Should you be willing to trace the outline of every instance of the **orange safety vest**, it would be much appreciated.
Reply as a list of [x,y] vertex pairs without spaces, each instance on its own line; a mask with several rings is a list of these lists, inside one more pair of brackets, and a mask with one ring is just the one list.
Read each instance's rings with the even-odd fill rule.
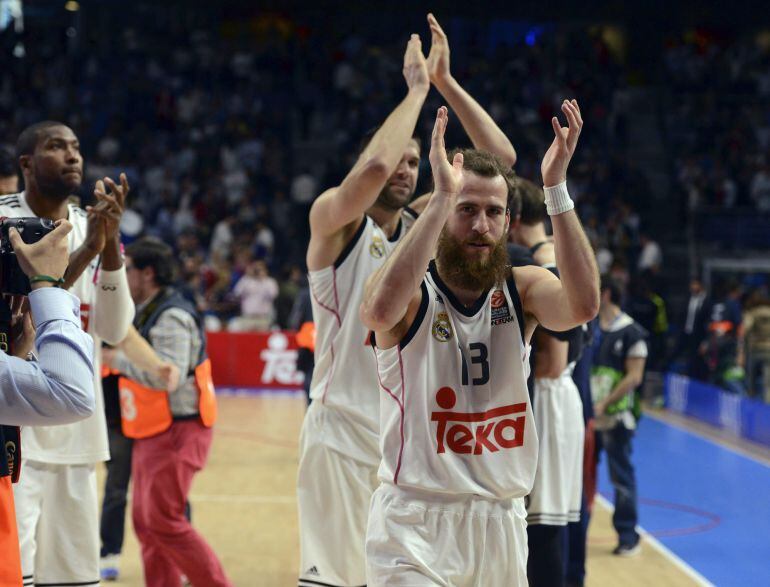
[[316,333],[314,322],[310,321],[303,323],[300,328],[295,337],[297,344],[300,348],[304,348],[314,352],[315,347]]
[[[126,437],[137,439],[150,437],[164,432],[171,426],[173,419],[168,399],[168,392],[144,386],[122,375],[118,381],[121,409],[122,431]],[[194,369],[195,380],[198,391],[198,404],[201,422],[207,427],[212,427],[216,420],[217,412],[216,399],[212,376],[210,359],[207,358]]]
[[0,477],[0,561],[0,587],[17,587],[23,585],[19,544],[11,480],[10,476]]

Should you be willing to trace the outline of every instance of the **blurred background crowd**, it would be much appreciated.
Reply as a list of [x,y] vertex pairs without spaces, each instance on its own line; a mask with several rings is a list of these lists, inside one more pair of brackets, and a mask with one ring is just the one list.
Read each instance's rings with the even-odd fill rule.
[[[293,10],[217,9],[197,3],[183,16],[169,4],[103,2],[86,13],[77,2],[37,2],[25,6],[24,27],[7,19],[10,2],[0,2],[0,141],[11,149],[22,127],[45,118],[64,121],[79,134],[88,174],[80,198],[88,204],[94,180],[126,171],[131,185],[130,207],[121,230],[126,242],[149,233],[175,246],[183,286],[207,317],[209,329],[256,330],[297,327],[289,318],[295,298],[306,282],[304,262],[310,203],[327,187],[338,183],[354,163],[361,137],[385,118],[406,91],[400,68],[409,32],[421,33],[426,53],[430,37],[420,8],[334,15],[317,7]],[[539,163],[552,134],[549,119],[563,97],[578,97],[586,123],[568,184],[595,250],[601,273],[614,276],[626,289],[626,310],[652,334],[651,370],[678,370],[742,393],[770,397],[770,307],[766,253],[770,240],[770,31],[757,25],[731,30],[726,25],[698,26],[681,20],[650,33],[635,28],[633,18],[500,18],[490,12],[437,15],[450,39],[453,75],[489,111],[518,151],[516,174],[539,182]],[[431,95],[417,130],[427,139],[439,96]],[[448,143],[461,146],[470,143],[456,123],[449,130]],[[429,189],[430,169],[423,156],[418,194]],[[12,158],[0,167],[0,176],[14,173]]]

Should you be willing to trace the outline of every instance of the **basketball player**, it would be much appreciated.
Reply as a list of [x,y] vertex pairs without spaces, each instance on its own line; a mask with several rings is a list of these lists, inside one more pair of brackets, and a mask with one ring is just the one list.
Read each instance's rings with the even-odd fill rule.
[[367,585],[458,585],[509,586],[526,584],[527,543],[524,498],[531,490],[536,468],[538,443],[526,386],[528,343],[537,324],[560,332],[591,319],[599,309],[598,273],[592,252],[566,190],[566,171],[576,146],[582,122],[576,101],[561,105],[570,125],[564,130],[556,118],[551,119],[556,136],[541,165],[548,211],[552,218],[558,265],[563,268],[561,281],[542,267],[509,267],[505,252],[514,177],[492,155],[472,150],[458,152],[449,163],[444,145],[447,109],[438,109],[430,153],[435,189],[423,214],[383,266],[368,281],[360,311],[363,323],[374,331],[381,394],[380,483],[372,498],[366,542]]
[[[426,63],[418,35],[411,35],[404,58],[404,74],[408,89],[407,95],[378,129],[341,185],[327,190],[314,203],[310,213],[311,236],[307,256],[316,334],[315,367],[310,391],[312,400],[301,431],[298,494],[301,554],[299,585],[363,585],[366,581],[364,547],[367,517],[378,465],[379,397],[374,356],[367,344],[368,334],[357,314],[366,278],[379,268],[413,222],[416,214],[405,206],[415,192],[421,146],[412,136],[430,86],[431,71],[436,79],[447,80],[449,64],[447,40],[434,24],[434,47]],[[451,80],[446,86],[467,133],[484,147],[506,155],[508,165],[515,160],[514,148],[479,105]]]
[[[82,422],[56,427],[33,426],[22,429],[24,475],[14,489],[24,580],[24,585],[41,584],[99,584],[99,543],[97,494],[95,464],[109,458],[101,382],[100,353],[96,352],[94,358],[96,408],[93,415]],[[70,290],[81,300],[82,327],[94,338],[94,348],[99,350],[102,340],[114,345],[124,339],[133,318],[133,307],[120,252],[119,224],[129,186],[123,174],[119,185],[107,178],[97,183],[95,194],[98,202],[89,214],[68,201],[68,197],[81,186],[83,161],[77,138],[71,129],[61,123],[48,121],[32,125],[21,133],[17,142],[17,155],[24,179],[25,191],[0,198],[0,216],[14,217],[35,216],[55,220],[67,218],[74,228],[69,235],[70,265],[66,279],[83,271]]]
[[[528,576],[531,587],[561,587],[565,581],[564,548],[566,541],[566,524],[579,520],[581,501],[584,428],[582,401],[572,377],[572,370],[582,351],[583,330],[579,327],[568,331],[556,333],[538,327],[533,336],[533,360],[534,381],[532,399],[535,422],[539,440],[539,456],[533,489],[527,500],[527,530],[529,542]],[[512,231],[515,242],[528,248],[533,256],[536,264],[549,270],[559,277],[553,240],[547,237],[545,225],[546,213],[543,190],[527,179],[517,178],[517,190],[522,200],[520,221]]]

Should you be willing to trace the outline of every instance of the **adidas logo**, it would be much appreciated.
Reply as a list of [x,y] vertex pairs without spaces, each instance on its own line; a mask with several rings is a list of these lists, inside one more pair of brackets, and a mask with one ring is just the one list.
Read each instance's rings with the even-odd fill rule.
[[312,566],[311,568],[307,570],[305,574],[307,575],[320,576],[320,574],[316,566]]

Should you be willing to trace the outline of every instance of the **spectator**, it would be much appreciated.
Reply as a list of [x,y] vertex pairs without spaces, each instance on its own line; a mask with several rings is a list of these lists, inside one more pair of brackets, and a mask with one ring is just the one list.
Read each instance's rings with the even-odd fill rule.
[[612,553],[621,556],[632,556],[640,552],[639,535],[635,529],[638,521],[636,483],[634,467],[631,461],[631,444],[638,417],[636,391],[643,379],[647,352],[646,339],[647,333],[629,316],[620,310],[621,290],[617,284],[605,278],[601,286],[601,304],[599,318],[600,334],[597,338],[591,375],[591,391],[593,399],[596,429],[607,458],[611,481],[615,489],[615,511],[613,515],[613,525],[618,535],[618,544]]
[[649,236],[648,232],[640,232],[640,241],[641,249],[637,265],[637,268],[640,273],[649,271],[657,274],[661,270],[663,260],[661,248],[659,244]]
[[236,332],[245,331],[264,331],[269,330],[274,319],[274,302],[279,292],[278,284],[275,279],[269,276],[267,266],[263,261],[253,261],[248,266],[245,273],[237,283],[233,291],[234,296],[240,301],[240,307],[241,315],[230,321],[229,329]]
[[745,367],[748,393],[755,397],[761,397],[770,404],[770,300],[758,291],[754,291],[746,302],[743,318],[742,340],[739,346],[742,352],[739,356],[738,364]]

